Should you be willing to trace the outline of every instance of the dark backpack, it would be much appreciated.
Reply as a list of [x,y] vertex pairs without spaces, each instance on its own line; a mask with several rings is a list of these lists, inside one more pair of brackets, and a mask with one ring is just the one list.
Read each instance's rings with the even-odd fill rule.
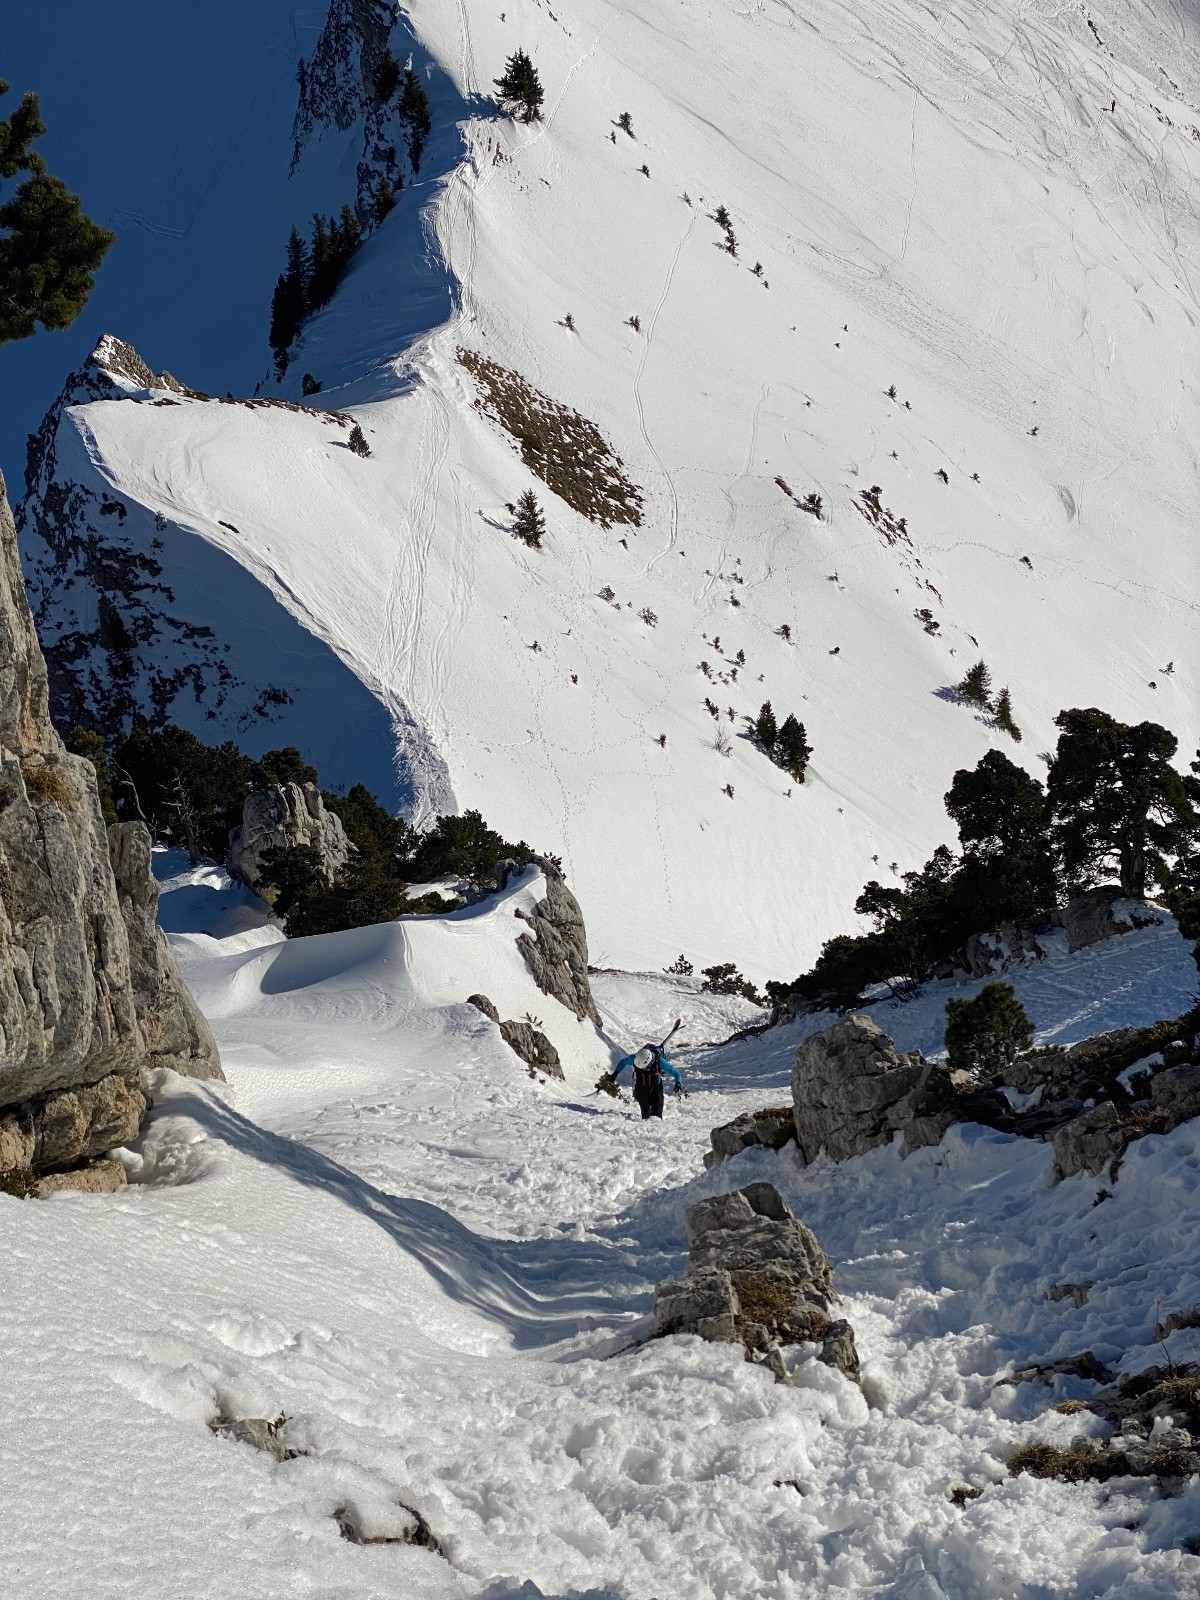
[[653,1051],[653,1061],[649,1068],[634,1067],[634,1096],[649,1094],[655,1091],[661,1084],[662,1079],[661,1064],[661,1053],[656,1046],[647,1046]]

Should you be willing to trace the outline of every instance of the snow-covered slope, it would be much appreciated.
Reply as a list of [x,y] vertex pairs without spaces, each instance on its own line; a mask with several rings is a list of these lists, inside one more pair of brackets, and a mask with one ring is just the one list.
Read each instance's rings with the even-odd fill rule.
[[[1195,493],[1200,53],[1194,12],[1115,0],[1087,10],[1013,0],[926,8],[912,0],[749,7],[587,0],[497,10],[418,0],[394,37],[398,56],[416,39],[436,122],[421,179],[356,257],[338,296],[309,326],[279,396],[295,400],[304,370],[324,384],[318,400],[361,421],[374,454],[360,461],[319,415],[148,395],[67,406],[56,430],[62,480],[121,500],[127,517],[82,512],[88,533],[49,554],[32,531],[48,485],[26,506],[27,543],[49,644],[71,636],[93,583],[78,552],[92,535],[158,561],[178,625],[137,637],[145,658],[186,666],[189,627],[213,627],[237,693],[187,683],[167,711],[203,733],[236,732],[251,748],[298,737],[333,783],[365,777],[417,814],[479,805],[495,827],[562,854],[602,964],[735,959],[755,976],[794,974],[836,930],[864,879],[917,865],[948,832],[940,801],[952,773],[996,742],[1038,771],[1060,706],[1098,704],[1124,719],[1156,718],[1197,743]],[[599,527],[540,489],[507,434],[481,412],[457,349],[476,350],[596,423],[645,497],[642,525]],[[800,789],[739,735],[766,698],[805,723],[815,755]],[[498,117],[483,96],[518,43],[532,52],[547,90],[545,121],[527,128]],[[1024,741],[1018,748],[944,693],[980,655],[1011,694]],[[532,484],[546,499],[550,534],[541,553],[512,540],[505,505]],[[316,141],[299,164],[353,160],[362,129]],[[719,708],[733,750],[716,752],[706,696]],[[738,257],[711,216],[728,206]],[[795,503],[820,494],[820,521]]]
[[[586,1089],[604,1045],[534,990],[514,950],[512,909],[537,890],[534,877],[476,912],[284,943],[212,869],[178,869],[161,896],[167,926],[234,930],[174,935],[179,960],[214,1024],[230,1086],[163,1079],[151,1123],[125,1159],[133,1182],[116,1195],[0,1201],[6,1281],[0,1309],[2,1588],[14,1600],[149,1593],[208,1600],[263,1591],[359,1599],[794,1600],[815,1595],[923,1600],[1040,1600],[1049,1594],[1124,1600],[1175,1600],[1196,1590],[1197,1483],[1168,1498],[1143,1481],[1074,1485],[1007,1476],[1007,1456],[1029,1438],[1066,1442],[1091,1422],[1053,1408],[1093,1387],[1079,1378],[1005,1384],[1016,1368],[1089,1350],[1127,1372],[1160,1362],[1154,1318],[1196,1304],[1200,1122],[1135,1144],[1104,1204],[1086,1174],[1054,1186],[1049,1147],[966,1126],[906,1160],[893,1148],[835,1167],[759,1150],[702,1174],[709,1127],[786,1095],[796,1028],[678,1057],[693,1093],[656,1124]],[[813,1359],[787,1388],[733,1349],[682,1337],[647,1343],[652,1283],[682,1270],[684,1206],[762,1177],[775,1183],[828,1249],[864,1361],[865,1393]],[[1070,1041],[1100,1025],[1147,1022],[1187,1005],[1195,974],[1186,945],[1166,926],[1033,966],[1015,979],[1046,1035]],[[737,1010],[680,979],[599,974],[595,982],[609,1038],[621,1048],[679,1009],[692,1042],[720,1036]],[[534,1006],[567,1059],[568,1082],[536,1084],[463,996],[481,986],[514,1012]],[[368,1534],[399,1534],[402,1502],[424,1515],[448,1559],[399,1545],[357,1546],[339,1537],[334,1512],[348,1510]],[[278,1418],[295,1457],[282,1462],[208,1431],[218,1416]],[[921,1041],[926,1020],[916,1005],[886,1019],[902,1046]],[[1195,1358],[1200,1333],[1172,1333],[1170,1359]],[[1085,1304],[1050,1288],[1089,1281]]]

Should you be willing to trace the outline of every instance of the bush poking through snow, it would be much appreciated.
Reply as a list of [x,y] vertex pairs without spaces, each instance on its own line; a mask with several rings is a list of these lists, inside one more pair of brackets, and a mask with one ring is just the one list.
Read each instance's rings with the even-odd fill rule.
[[530,548],[541,549],[546,530],[545,517],[532,490],[527,490],[522,493],[517,502],[513,526],[513,536]]
[[823,501],[821,496],[814,492],[809,492],[800,503],[800,509],[812,515],[819,520],[822,518],[823,508]]
[[361,458],[368,458],[371,454],[371,449],[360,425],[355,423],[351,430],[347,443],[349,449]]
[[39,1179],[30,1167],[13,1167],[0,1173],[0,1193],[14,1198],[23,1199],[37,1196]]
[[682,952],[673,963],[663,969],[668,975],[691,976],[695,970],[693,965]]
[[523,462],[555,493],[580,514],[606,529],[614,523],[641,524],[642,493],[624,472],[622,460],[616,456],[594,423],[534,388],[520,374],[463,347],[455,352],[461,365],[474,376],[483,394],[475,404],[518,441]]
[[719,724],[711,741],[710,747],[719,754],[725,757],[730,757],[732,748],[730,739],[725,727]]
[[945,1042],[950,1066],[990,1079],[1001,1078],[1020,1056],[1031,1048],[1035,1030],[1010,984],[998,982],[987,983],[974,999],[947,999]]
[[631,138],[635,137],[630,113],[626,111],[621,113],[617,121],[617,126]]
[[656,627],[658,620],[657,615],[650,608],[646,607],[638,613],[640,619],[649,627]]
[[541,119],[541,109],[544,99],[544,92],[538,72],[531,59],[521,48],[508,58],[503,75],[494,81],[500,103],[526,125]]

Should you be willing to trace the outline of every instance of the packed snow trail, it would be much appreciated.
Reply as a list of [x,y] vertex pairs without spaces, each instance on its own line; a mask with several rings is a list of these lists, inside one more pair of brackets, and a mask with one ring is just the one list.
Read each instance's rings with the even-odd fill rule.
[[[536,874],[477,911],[287,943],[212,869],[176,872],[162,898],[164,914],[174,942],[220,1041],[229,1087],[171,1081],[128,1163],[134,1182],[117,1196],[0,1202],[8,1269],[0,1326],[6,1354],[0,1387],[15,1425],[0,1440],[7,1512],[0,1581],[19,1600],[127,1594],[130,1583],[194,1600],[259,1588],[360,1600],[594,1596],[594,1600],[797,1600],[811,1596],[1034,1600],[1051,1593],[1160,1600],[1195,1592],[1200,1562],[1179,1550],[1200,1509],[1196,1484],[1171,1500],[1142,1485],[1075,1486],[1007,1478],[1004,1457],[1030,1436],[1063,1442],[1080,1424],[1051,1407],[1087,1384],[1003,1384],[1016,1365],[1085,1348],[1133,1368],[1153,1362],[1152,1313],[1199,1300],[1200,1124],[1134,1146],[1110,1200],[1087,1177],[1053,1186],[1048,1147],[965,1126],[907,1160],[887,1149],[837,1168],[759,1151],[705,1174],[700,1161],[712,1124],[785,1097],[798,1027],[710,1050],[698,1046],[755,1016],[747,1002],[702,994],[693,978],[597,973],[605,1039],[533,989],[514,947],[512,909],[538,893]],[[683,1207],[759,1177],[774,1182],[829,1250],[864,1359],[864,1392],[815,1362],[784,1388],[733,1350],[684,1339],[648,1342],[653,1283],[684,1268]],[[1195,978],[1188,950],[1168,924],[1071,958],[1060,952],[1016,975],[1045,1030],[1076,1037],[1056,996],[1090,1021],[1145,1021],[1186,1004]],[[598,1069],[681,1014],[691,1048],[676,1052],[692,1094],[653,1123],[590,1090]],[[534,1008],[566,1059],[566,1083],[534,1082],[464,995],[482,987],[506,1016]],[[346,1543],[332,1514],[349,1505],[367,1529],[394,1530],[400,1501],[425,1516],[446,1553]],[[216,1414],[286,1418],[287,1462],[210,1434]],[[925,1038],[948,986],[886,1018],[903,1046]],[[1087,1304],[1045,1298],[1052,1283],[1093,1281]],[[1198,1333],[1172,1335],[1173,1360],[1200,1352]],[[960,1507],[949,1496],[960,1485],[984,1491]]]

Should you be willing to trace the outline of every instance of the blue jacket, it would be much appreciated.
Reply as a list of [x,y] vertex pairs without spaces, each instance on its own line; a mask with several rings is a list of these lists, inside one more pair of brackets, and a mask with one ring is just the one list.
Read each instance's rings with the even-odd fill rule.
[[[682,1080],[679,1071],[661,1053],[658,1058],[661,1071],[674,1079],[677,1086],[682,1087]],[[621,1060],[611,1074],[615,1081],[625,1069],[634,1067],[634,1055],[630,1054]]]

